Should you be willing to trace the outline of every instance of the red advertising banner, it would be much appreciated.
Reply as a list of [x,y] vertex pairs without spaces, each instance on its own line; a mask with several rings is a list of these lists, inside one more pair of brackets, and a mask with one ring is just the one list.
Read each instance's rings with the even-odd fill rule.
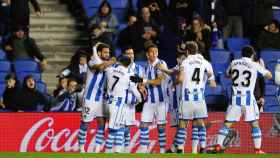
[[[80,120],[80,113],[1,113],[0,118],[1,121],[0,126],[0,152],[78,152],[79,148],[77,138]],[[260,124],[263,136],[263,151],[270,153],[280,153],[280,114],[261,113]],[[241,121],[241,122],[233,127],[237,134],[235,138],[231,142],[228,152],[241,153],[248,153],[253,152],[253,144],[251,138],[251,131],[250,126],[246,123]],[[216,143],[216,135],[224,119],[224,113],[210,113],[208,118],[207,143],[210,146]],[[92,152],[95,140],[96,124],[94,121],[90,126],[87,139],[86,148],[86,152]],[[139,148],[139,143],[140,133],[136,125],[132,130],[130,146],[131,152],[136,152]],[[159,147],[157,141],[157,133],[156,126],[152,125],[150,128],[150,133],[151,141],[149,149],[152,152],[159,152]],[[171,145],[176,129],[171,127],[167,124],[167,138],[168,147]],[[186,144],[186,152],[191,152],[191,127],[188,127],[188,134]],[[138,113],[137,115],[138,121],[140,116]],[[137,123],[139,126],[139,121]]]

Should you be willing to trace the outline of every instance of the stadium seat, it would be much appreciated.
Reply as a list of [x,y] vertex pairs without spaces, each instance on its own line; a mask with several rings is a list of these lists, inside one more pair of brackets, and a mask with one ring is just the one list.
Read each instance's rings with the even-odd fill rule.
[[217,75],[225,73],[226,70],[228,66],[229,66],[231,53],[229,51],[223,50],[214,49],[210,50],[210,56],[213,68],[216,75],[217,77]]
[[278,87],[274,85],[265,85],[265,96],[275,96],[277,93],[277,89]]
[[274,9],[273,12],[273,18],[279,21],[280,21],[280,10],[278,9]]
[[36,89],[40,91],[41,93],[46,94],[47,92],[47,87],[45,83],[39,81],[39,82],[36,83]]
[[[128,0],[107,0],[110,4],[112,7],[113,8],[126,8],[127,6],[127,4]],[[89,3],[92,3],[92,6],[90,7],[94,7],[99,8],[99,7],[103,0],[86,0],[89,1],[94,1]]]
[[280,58],[280,49],[279,51],[275,50],[262,50],[261,53],[261,57],[264,61],[266,65],[267,64],[270,62],[276,62],[278,58],[279,60]]
[[220,78],[220,82],[222,86],[224,89],[228,86],[231,86],[232,82],[231,78],[226,77],[225,73],[224,75],[221,75]]
[[241,51],[234,51],[232,52],[233,56],[234,59],[238,59],[242,57],[242,55]]
[[0,60],[5,60],[6,58],[6,54],[1,48],[0,50]]
[[5,60],[1,61],[0,62],[0,72],[10,72],[11,68],[11,65],[9,61],[3,61]]
[[38,72],[39,70],[38,64],[34,61],[30,60],[18,60],[14,62],[14,66],[15,70],[16,73],[21,72]]
[[237,51],[242,50],[243,47],[250,44],[250,40],[245,38],[228,38],[227,41],[227,45],[229,50],[233,52],[233,51]]
[[37,82],[41,81],[41,74],[40,73],[32,72],[20,72],[16,74],[17,77],[20,82],[23,82],[25,77],[28,75],[32,75],[33,76],[35,81]]
[[210,52],[210,56],[212,60],[210,61],[213,63],[229,63],[230,61],[230,54],[232,54],[228,51],[219,49],[211,49]]
[[280,112],[280,111],[276,111],[274,110],[280,109],[280,106],[278,101],[276,97],[277,96],[265,96],[265,102],[264,111],[267,112]]
[[215,104],[225,104],[226,102],[226,98],[224,90],[222,86],[218,84],[216,88],[212,88],[207,85],[205,91],[205,95],[206,103],[211,105],[213,104],[217,105]]
[[6,88],[5,84],[1,84],[0,82],[0,98],[2,98],[2,96],[5,90],[5,86]]
[[5,78],[8,73],[6,72],[0,72],[0,84],[5,82]]

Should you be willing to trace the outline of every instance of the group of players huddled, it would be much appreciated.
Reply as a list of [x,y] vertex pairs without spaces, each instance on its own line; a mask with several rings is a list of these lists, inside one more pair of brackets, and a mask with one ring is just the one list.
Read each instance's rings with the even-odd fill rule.
[[[160,153],[172,152],[183,153],[185,145],[186,131],[189,121],[192,121],[192,153],[206,152],[206,129],[204,121],[208,117],[204,94],[206,83],[214,88],[216,87],[215,76],[211,64],[200,55],[196,42],[191,41],[184,44],[184,51],[177,53],[177,64],[173,69],[168,69],[167,64],[162,60],[158,58],[159,52],[157,46],[150,42],[146,47],[147,64],[143,67],[134,62],[134,50],[130,47],[124,48],[120,57],[110,57],[110,47],[101,43],[97,43],[93,48],[93,54],[88,64],[89,66],[87,73],[85,91],[84,90],[80,129],[78,136],[80,152],[85,152],[84,145],[86,141],[87,131],[90,122],[96,119],[98,124],[96,135],[94,152],[98,153],[102,151],[102,145],[105,141],[105,152],[111,153],[114,152],[119,153],[126,152],[130,141],[130,127],[134,125],[135,121],[135,106],[139,103],[143,103],[143,109],[141,114],[140,133],[140,149],[141,153],[147,153],[150,142],[149,135],[149,126],[155,122],[157,126]],[[245,121],[251,124],[252,129],[251,132],[256,155],[264,153],[261,149],[261,131],[258,123],[259,115],[258,107],[253,93],[256,80],[258,74],[265,76],[268,80],[272,78],[271,73],[253,60],[255,53],[254,49],[250,46],[245,46],[242,50],[242,58],[233,60],[226,73],[228,77],[232,79],[232,99],[227,111],[224,124],[218,132],[217,143],[214,148],[215,152],[221,152],[224,148],[223,143],[230,131],[231,125],[239,120],[242,114],[244,114]],[[166,150],[166,134],[167,112],[169,111],[171,115],[171,125],[177,127],[171,148]],[[105,122],[108,121],[109,134],[105,140]]]

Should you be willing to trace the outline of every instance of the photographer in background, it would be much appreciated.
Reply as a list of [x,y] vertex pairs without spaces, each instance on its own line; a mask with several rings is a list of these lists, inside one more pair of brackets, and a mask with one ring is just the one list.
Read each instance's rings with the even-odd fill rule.
[[75,79],[68,79],[68,81],[66,91],[63,91],[65,92],[61,94],[56,97],[54,105],[51,109],[50,111],[55,112],[71,112],[76,111],[79,106],[78,96],[81,91],[82,91],[82,87],[79,85]]

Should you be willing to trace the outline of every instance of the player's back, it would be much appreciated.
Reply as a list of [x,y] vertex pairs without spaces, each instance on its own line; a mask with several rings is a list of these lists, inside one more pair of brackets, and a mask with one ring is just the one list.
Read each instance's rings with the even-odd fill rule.
[[[201,55],[197,54],[195,55],[190,55],[183,61],[181,69],[182,69],[184,76],[184,80],[182,86],[182,97],[185,97],[185,99],[186,100],[196,100],[203,99],[204,97],[205,81],[206,81],[205,77],[207,76],[207,72],[211,72],[212,71],[212,67],[210,63],[204,59]],[[188,99],[186,97],[190,97],[189,96],[189,94],[191,94],[195,97],[192,99],[188,98]]]
[[230,66],[229,73],[230,76],[232,80],[232,86],[233,94],[235,95],[239,94],[244,95],[249,94],[247,93],[253,94],[258,73],[258,71],[262,69],[260,65],[255,62],[250,58],[246,58],[244,57],[240,59],[233,60]]
[[117,66],[111,67],[107,70],[106,74],[107,78],[107,91],[110,96],[119,97],[126,97],[126,94],[130,84],[130,73],[128,72],[128,68],[123,67],[125,66],[118,65]]

